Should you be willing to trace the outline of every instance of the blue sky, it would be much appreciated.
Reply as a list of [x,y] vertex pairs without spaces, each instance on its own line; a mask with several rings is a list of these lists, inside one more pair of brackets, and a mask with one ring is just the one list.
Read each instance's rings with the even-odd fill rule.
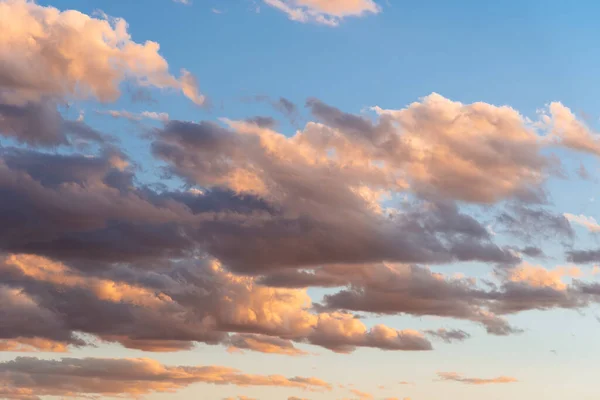
[[[0,394],[8,399],[47,399],[93,395],[101,397],[142,395],[149,399],[304,399],[503,400],[597,398],[593,373],[598,356],[600,282],[594,264],[600,263],[598,214],[599,98],[597,2],[525,1],[483,2],[334,0],[340,9],[374,3],[379,11],[344,17],[319,8],[323,0],[196,0],[187,5],[169,0],[128,1],[104,0],[0,0],[0,31],[12,29],[0,46],[0,191],[0,217],[14,218],[13,226],[0,230],[0,297],[7,293],[6,326],[0,324],[0,383],[10,388]],[[85,370],[87,363],[141,358],[155,360],[166,366],[224,366],[257,376],[316,377],[331,387],[266,384],[212,384],[198,378],[182,385],[169,377],[122,378],[127,389],[114,389],[109,379],[104,391],[90,384],[99,370]],[[157,42],[161,50],[134,54],[121,44],[100,46],[107,38],[66,19],[55,25],[50,9],[81,11],[110,34],[118,31],[115,17],[127,21],[128,45]],[[232,351],[234,336],[257,335],[265,341],[279,340],[308,354],[297,358],[254,348]],[[31,367],[48,359],[67,364],[81,361],[88,381],[76,382],[67,367],[52,383]],[[27,312],[17,294],[22,293],[52,329],[31,328],[11,317]],[[288,4],[307,14],[336,18],[337,26],[294,20],[275,4]],[[54,131],[49,115],[57,110],[60,119],[98,132],[101,140],[71,132],[65,122]],[[46,340],[69,352],[51,352],[34,344],[32,354],[12,351],[10,345],[29,345],[32,340]],[[324,328],[311,320],[343,320],[355,315],[365,332],[352,325]],[[192,74],[205,103],[188,93],[183,68]],[[379,324],[399,335],[389,343],[377,336]],[[114,86],[121,92],[109,100],[101,98],[99,88]],[[320,279],[304,285],[295,272],[308,270]],[[273,118],[274,127],[243,121],[257,116]],[[325,151],[319,146],[326,134],[341,140]],[[272,278],[284,279],[289,286],[276,289],[262,284]],[[173,344],[190,344],[182,351],[157,351]],[[545,194],[537,202],[522,195],[530,191]],[[145,93],[151,101],[135,101],[133,93]],[[73,87],[97,90],[83,96]],[[306,295],[314,307],[299,305]],[[508,331],[493,333],[496,322]],[[206,332],[220,336],[218,340],[206,339]],[[98,313],[98,323],[84,316]],[[82,56],[87,46],[98,50]]]

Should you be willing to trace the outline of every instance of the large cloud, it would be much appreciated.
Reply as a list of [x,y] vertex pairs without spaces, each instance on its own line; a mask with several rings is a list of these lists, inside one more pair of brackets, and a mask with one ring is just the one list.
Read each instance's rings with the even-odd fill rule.
[[[325,125],[311,124],[291,138],[251,123],[228,121],[230,130],[211,123],[195,123],[172,121],[156,133],[157,140],[153,144],[154,154],[169,164],[168,171],[202,187],[226,189],[243,195],[259,197],[271,204],[278,214],[276,219],[262,220],[260,227],[252,223],[241,230],[230,231],[231,239],[207,243],[211,252],[226,261],[233,268],[246,270],[290,266],[292,261],[298,266],[328,262],[362,262],[386,259],[405,262],[447,262],[455,260],[475,260],[505,263],[515,262],[515,258],[492,243],[485,229],[472,218],[464,214],[451,202],[435,200],[430,204],[416,204],[407,213],[382,207],[380,201],[392,192],[400,192],[408,188],[398,176],[398,171],[376,163],[390,151],[390,145],[380,149],[360,145],[351,140],[363,141],[358,135],[369,134],[362,125],[372,126],[364,120],[348,138]],[[236,252],[228,244],[238,235],[243,235],[245,240],[235,240]],[[388,132],[389,141],[400,143],[396,135]],[[264,243],[272,243],[271,252],[264,252]],[[378,132],[383,128],[370,128]]]
[[[315,344],[339,352],[349,352],[358,347],[371,347],[389,350],[431,350],[431,345],[420,332],[408,330],[400,331],[381,325],[369,329],[359,320],[346,313],[315,313],[310,311],[311,301],[305,290],[268,288],[257,284],[253,278],[239,277],[227,272],[214,260],[176,263],[160,270],[148,271],[119,267],[97,272],[101,276],[91,276],[39,256],[11,255],[4,257],[0,264],[0,274],[3,284],[0,291],[4,298],[0,311],[3,321],[16,321],[1,331],[2,339],[39,338],[77,344],[83,343],[77,336],[78,332],[94,335],[104,340],[117,341],[128,347],[152,351],[173,351],[191,348],[193,342],[218,343],[261,352],[277,352],[290,355],[301,354],[289,341]],[[243,333],[228,338],[227,332]],[[29,315],[25,320],[18,316]]]
[[125,19],[105,17],[94,18],[74,10],[60,11],[51,7],[44,7],[27,0],[8,0],[0,3],[0,25],[3,31],[0,41],[0,87],[4,96],[15,102],[30,100],[37,101],[44,97],[69,97],[84,98],[93,97],[105,102],[116,100],[120,93],[119,86],[124,80],[131,80],[142,86],[149,86],[179,90],[197,104],[202,104],[206,98],[198,92],[196,80],[188,71],[182,70],[179,80],[169,73],[167,61],[159,54],[159,43],[148,41],[142,44],[132,41]]
[[530,197],[535,194],[545,174],[548,161],[539,153],[540,141],[534,130],[516,110],[506,106],[497,107],[483,102],[468,104],[452,101],[435,93],[400,110],[384,110],[375,106],[378,115],[389,117],[398,127],[410,151],[411,156],[407,163],[408,178],[415,190],[426,193],[433,192],[447,197],[476,202],[491,203],[510,196]]
[[[418,201],[403,210],[383,210],[360,183],[362,178],[352,176],[348,168],[314,164],[308,159],[299,159],[296,164],[283,160],[257,143],[259,139],[252,134],[238,134],[215,125],[169,122],[154,145],[155,153],[172,163],[170,170],[184,176],[205,189],[186,192],[152,190],[139,184],[126,156],[116,148],[106,148],[99,155],[49,154],[10,148],[0,148],[0,214],[7,223],[0,226],[0,248],[8,251],[39,254],[70,261],[76,260],[89,269],[98,262],[157,261],[162,257],[181,257],[198,250],[207,251],[235,270],[255,274],[261,271],[287,267],[295,268],[319,264],[391,261],[434,263],[472,260],[508,264],[519,261],[508,249],[497,246],[483,226],[452,203]],[[254,172],[269,184],[269,191],[258,191],[259,185],[247,186],[246,178]],[[293,142],[285,145],[294,157]],[[273,140],[287,140],[276,135]]]
[[289,378],[279,375],[262,375],[246,374],[232,368],[216,366],[166,366],[150,359],[108,359],[86,358],[82,359],[66,358],[59,360],[44,360],[28,357],[19,357],[15,360],[0,363],[0,397],[7,399],[17,399],[38,400],[45,396],[76,397],[101,396],[117,397],[128,396],[137,396],[153,393],[171,393],[196,383],[203,383],[219,385],[254,386],[269,386],[293,388],[304,390],[318,391],[331,390],[331,384],[316,378],[295,377]]
[[[295,271],[281,272],[263,277],[261,281],[272,285],[297,287],[308,286],[343,287],[338,292],[326,295],[322,307],[331,310],[346,310],[384,314],[406,314],[420,316],[437,316],[468,320],[483,325],[490,334],[503,335],[519,332],[518,328],[511,327],[506,319],[501,316],[529,310],[546,310],[555,308],[580,309],[598,300],[584,283],[576,280],[566,284],[563,279],[581,277],[581,271],[575,267],[550,270],[525,263],[508,268],[498,268],[496,272],[497,282],[485,281],[486,286],[478,284],[476,280],[462,277],[448,277],[419,266],[384,264],[359,266],[353,265],[333,265],[321,267],[308,271]],[[448,341],[466,339],[469,335],[461,331],[438,330],[425,333]]]

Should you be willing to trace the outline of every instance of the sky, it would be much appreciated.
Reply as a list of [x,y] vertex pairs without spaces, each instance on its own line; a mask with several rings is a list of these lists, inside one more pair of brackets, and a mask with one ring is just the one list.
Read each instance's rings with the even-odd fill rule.
[[596,366],[600,353],[600,216],[596,208],[600,150],[599,97],[598,2],[529,1],[273,0],[150,0],[142,2],[107,0],[0,0],[0,239],[0,399],[23,400],[87,398],[246,400],[462,400],[597,399]]

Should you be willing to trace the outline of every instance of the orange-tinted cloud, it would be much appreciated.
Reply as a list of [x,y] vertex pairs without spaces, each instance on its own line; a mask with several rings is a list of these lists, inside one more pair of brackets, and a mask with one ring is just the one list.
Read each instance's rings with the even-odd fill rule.
[[587,229],[591,232],[595,233],[600,232],[600,225],[595,218],[582,215],[577,215],[566,213],[563,215],[572,223],[579,224]]
[[479,378],[468,378],[461,375],[455,372],[439,372],[438,376],[441,380],[458,382],[466,384],[475,385],[500,384],[514,383],[519,381],[517,379],[512,377],[502,376],[494,378],[485,379]]
[[270,337],[265,335],[247,334],[235,334],[230,337],[230,342],[233,349],[245,349],[264,353],[288,355],[291,356],[298,356],[307,355],[308,353],[295,347],[291,341],[274,337]]
[[204,104],[205,98],[199,92],[195,78],[188,71],[182,70],[179,80],[169,73],[167,61],[159,54],[160,44],[150,41],[140,44],[132,40],[125,20],[104,15],[95,18],[74,10],[60,11],[55,8],[41,6],[27,0],[10,0],[0,3],[0,24],[3,28],[3,34],[0,38],[0,83],[7,91],[3,96],[15,103],[47,97],[67,97],[86,98],[93,97],[105,102],[116,100],[120,94],[119,85],[126,80],[135,82],[141,86],[180,90],[196,104]]
[[365,392],[355,389],[351,389],[350,391],[353,395],[357,396],[360,400],[369,400],[374,398],[374,396],[370,393]]
[[521,282],[533,287],[546,287],[558,290],[565,290],[568,286],[561,280],[565,277],[578,277],[582,275],[582,271],[577,267],[559,267],[552,270],[549,270],[541,266],[532,265],[527,263],[523,263],[507,271],[509,282]]
[[547,140],[554,144],[566,147],[574,150],[593,154],[600,155],[600,138],[582,121],[578,120],[571,110],[559,102],[551,102],[543,116],[540,125],[550,132]]
[[[359,347],[370,347],[388,350],[431,350],[431,344],[421,333],[409,330],[402,331],[379,325],[370,328],[350,314],[341,312],[316,313],[311,310],[312,302],[305,289],[282,289],[266,287],[256,283],[255,278],[238,276],[227,271],[217,260],[206,259],[182,263],[172,269],[175,275],[121,269],[121,273],[137,275],[136,281],[160,284],[155,287],[87,275],[64,264],[39,256],[11,254],[0,259],[0,275],[18,289],[0,287],[0,294],[5,293],[6,301],[0,303],[0,311],[6,307],[6,321],[14,320],[10,331],[3,332],[8,340],[19,337],[37,337],[79,345],[74,332],[87,333],[108,341],[117,341],[128,347],[149,351],[177,351],[191,348],[194,342],[217,343],[256,351],[296,355],[304,354],[291,341],[312,343],[339,352],[350,352]],[[17,317],[25,312],[31,313],[31,325]],[[52,323],[36,324],[38,318],[50,318]],[[94,309],[96,313],[90,314],[88,308]],[[239,333],[228,337],[228,332]]]
[[375,14],[380,12],[380,7],[372,0],[262,0],[268,5],[286,13],[291,20],[305,23],[310,22],[333,26],[337,26],[345,17],[354,16],[360,16],[369,13]]
[[0,397],[11,399],[38,399],[42,396],[94,396],[98,395],[111,396],[138,396],[155,392],[160,393],[171,393],[196,383],[204,383],[218,385],[253,386],[268,386],[294,388],[314,391],[331,390],[331,385],[319,379],[299,377],[287,378],[280,375],[260,375],[246,374],[231,368],[213,366],[191,367],[176,367],[166,366],[149,359],[108,359],[86,358],[82,359],[66,358],[59,360],[42,360],[35,358],[18,357],[14,360],[0,363]]
[[56,352],[58,353],[67,352],[67,344],[46,339],[36,338],[28,338],[22,337],[10,340],[0,340],[0,352],[4,351],[9,352]]
[[408,148],[412,156],[410,160],[404,163],[407,178],[414,190],[427,193],[432,192],[444,197],[476,202],[493,203],[503,198],[516,195],[522,196],[535,191],[544,178],[548,161],[540,154],[541,142],[535,131],[517,111],[507,106],[496,106],[481,102],[468,104],[452,101],[438,94],[434,93],[400,110],[384,110],[378,107],[373,108],[380,116],[391,119],[392,123],[397,126],[398,133]]

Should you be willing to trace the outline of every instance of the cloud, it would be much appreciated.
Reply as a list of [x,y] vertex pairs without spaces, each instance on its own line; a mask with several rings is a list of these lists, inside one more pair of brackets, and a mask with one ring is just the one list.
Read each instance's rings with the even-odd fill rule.
[[245,121],[249,123],[252,123],[262,128],[272,129],[276,127],[277,123],[276,120],[270,117],[256,116],[257,117],[247,118]]
[[[5,284],[0,287],[0,293],[4,299],[0,307],[0,315],[4,321],[13,321],[10,330],[3,330],[1,339],[40,338],[78,345],[82,344],[75,332],[82,332],[109,341],[119,342],[124,346],[150,351],[175,351],[189,349],[194,342],[220,344],[269,353],[300,355],[304,353],[295,348],[290,341],[315,344],[338,352],[350,352],[359,347],[371,347],[386,350],[430,351],[431,345],[419,332],[408,330],[400,331],[379,324],[369,329],[359,320],[346,313],[311,313],[311,300],[305,290],[267,288],[256,284],[253,278],[241,278],[225,271],[217,261],[208,259],[174,264],[168,269],[163,264],[162,273],[120,267],[106,270],[99,276],[89,275],[64,265],[39,256],[23,255],[9,255],[0,260],[0,276]],[[28,314],[26,321],[18,318]],[[240,333],[228,337],[229,332]]]
[[114,118],[124,118],[133,121],[140,121],[144,119],[150,119],[165,122],[169,120],[169,115],[166,113],[161,113],[146,111],[139,113],[134,113],[123,110],[120,111],[116,110],[112,110],[104,111],[98,110],[97,113],[110,116]]
[[20,143],[35,147],[53,147],[64,145],[81,144],[91,142],[102,144],[106,142],[106,136],[90,127],[82,121],[65,120],[57,109],[57,104],[51,101],[32,102],[16,105],[3,103],[0,92],[0,135],[13,139]]
[[[295,103],[288,99],[283,97],[280,97],[276,99],[273,99],[268,96],[262,95],[258,95],[250,98],[245,98],[244,101],[255,102],[265,102],[271,105],[271,107],[277,111],[285,117],[292,125],[296,125],[299,116],[299,112],[298,107]],[[270,124],[272,128],[276,124]]]
[[357,396],[360,400],[367,400],[372,399],[374,398],[372,394],[355,389],[350,389],[350,391],[353,395]]
[[[529,310],[547,310],[556,308],[581,309],[596,300],[583,291],[578,279],[582,272],[576,267],[558,267],[551,270],[524,262],[514,266],[496,268],[496,282],[485,281],[486,286],[480,285],[475,279],[445,276],[420,266],[391,264],[345,265],[332,265],[299,272],[278,273],[260,279],[265,283],[282,286],[341,287],[338,291],[325,295],[320,310],[344,310],[392,315],[403,314],[419,316],[435,316],[466,320],[483,325],[490,334],[503,335],[521,332],[518,328],[512,327],[503,316]],[[461,331],[425,331],[428,335],[444,339],[465,339],[469,335]],[[572,282],[562,282],[565,277],[571,278]]]
[[244,334],[237,334],[230,337],[230,342],[234,349],[245,349],[264,353],[275,354],[280,354],[294,356],[308,355],[308,353],[295,347],[291,341],[274,337],[264,336],[266,335]]
[[565,215],[556,214],[552,211],[542,207],[530,206],[517,203],[508,206],[496,216],[496,221],[500,232],[528,242],[540,242],[544,240],[570,240],[574,238],[575,233],[569,221]]
[[233,397],[224,398],[223,400],[257,400],[259,399],[252,398],[242,395],[236,397],[235,398]]
[[577,215],[566,213],[565,212],[564,217],[571,222],[582,226],[591,232],[595,233],[600,232],[600,225],[595,218],[583,215]]
[[275,8],[287,14],[290,20],[306,23],[316,23],[331,26],[337,26],[344,18],[361,16],[367,14],[376,14],[381,11],[380,7],[372,0],[263,0],[265,4]]
[[0,352],[47,352],[60,353],[67,352],[67,347],[64,343],[38,338],[28,338],[20,337],[13,340],[0,340]]
[[[159,44],[151,41],[140,44],[131,40],[126,20],[104,16],[94,18],[74,10],[60,11],[52,7],[46,7],[24,0],[9,0],[0,3],[0,23],[3,27],[3,34],[0,40],[0,84],[5,89],[3,95],[10,98],[14,104],[39,100],[44,97],[59,98],[95,98],[103,102],[114,102],[120,95],[119,85],[127,80],[141,86],[180,90],[195,103],[201,105],[206,99],[198,92],[196,79],[184,69],[179,80],[169,73],[167,61],[159,54]],[[19,49],[18,53],[13,52],[15,48]]]
[[600,140],[597,134],[591,131],[584,122],[578,120],[571,110],[559,102],[553,102],[548,105],[547,110],[542,110],[542,114],[541,125],[550,132],[548,139],[551,143],[582,152],[600,155]]
[[560,267],[553,270],[549,270],[539,266],[531,265],[527,263],[524,263],[519,266],[508,270],[508,280],[514,283],[523,282],[532,287],[548,287],[557,290],[564,290],[568,287],[562,280],[563,277],[578,277],[582,275],[582,273],[580,269],[576,267]]
[[[372,108],[381,116],[400,129],[402,133],[402,148],[411,156],[398,159],[404,163],[408,174],[407,178],[416,191],[426,193],[433,192],[448,198],[454,198],[471,202],[492,203],[504,198],[514,196],[525,197],[534,195],[547,172],[549,161],[540,154],[541,143],[534,130],[516,110],[506,106],[499,107],[481,102],[470,104],[455,102],[434,93],[400,110],[385,110],[378,107]],[[378,133],[373,139],[380,141],[387,137]],[[345,124],[351,124],[350,119]]]
[[518,331],[509,325],[507,321],[487,309],[496,303],[491,299],[495,296],[504,299],[503,293],[488,292],[478,287],[473,280],[462,278],[447,278],[440,274],[432,273],[429,269],[417,266],[384,264],[355,268],[353,273],[345,272],[349,285],[336,293],[324,296],[325,309],[338,309],[387,314],[431,315],[469,320],[484,325],[490,334],[504,335]]
[[519,382],[516,378],[504,376],[489,379],[473,378],[467,378],[455,372],[438,372],[438,376],[440,380],[447,381],[453,381],[471,385],[503,384]]
[[584,180],[590,180],[591,178],[591,176],[589,172],[586,168],[583,163],[580,163],[580,166],[577,168],[576,172],[577,176]]
[[299,377],[287,378],[280,375],[260,375],[246,374],[231,368],[215,366],[166,366],[150,359],[139,359],[63,358],[59,360],[44,360],[27,357],[19,357],[14,360],[0,363],[0,396],[11,399],[41,399],[41,396],[136,396],[153,393],[172,393],[193,384],[200,383],[219,385],[250,386],[268,386],[293,388],[316,391],[331,390],[331,385],[319,379]]
[[581,263],[592,263],[600,261],[600,249],[593,249],[591,250],[570,250],[566,252],[568,262]]
[[[189,184],[209,188],[222,188],[242,195],[259,197],[272,205],[284,218],[272,213],[273,218],[262,225],[261,231],[246,235],[245,241],[235,240],[235,251],[228,247],[228,240],[208,244],[214,253],[232,268],[244,270],[290,266],[303,266],[326,262],[362,262],[385,259],[407,262],[446,262],[454,259],[467,260],[471,259],[509,263],[515,261],[514,256],[494,245],[486,231],[472,218],[463,214],[451,202],[417,205],[413,212],[402,213],[386,212],[378,202],[391,190],[405,190],[404,186],[398,187],[396,173],[373,164],[373,158],[359,155],[365,149],[359,145],[349,153],[330,158],[326,143],[330,129],[311,124],[291,138],[252,123],[226,120],[231,129],[207,122],[199,124],[169,120],[164,129],[158,130],[153,147],[154,155],[168,164],[168,171],[186,180]],[[271,252],[256,251],[255,247],[266,240],[274,244]],[[292,232],[302,232],[291,240]],[[433,226],[424,226],[423,220],[430,222]],[[246,229],[256,230],[251,224]]]
[[437,330],[426,330],[425,333],[430,336],[436,338],[440,339],[448,343],[456,341],[463,341],[470,338],[471,336],[470,334],[462,330],[448,330],[441,328]]

